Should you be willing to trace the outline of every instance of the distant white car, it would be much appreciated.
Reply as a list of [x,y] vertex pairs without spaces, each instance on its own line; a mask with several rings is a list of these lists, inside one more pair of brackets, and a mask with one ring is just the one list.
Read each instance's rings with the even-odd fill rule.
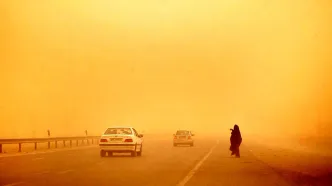
[[194,146],[194,141],[193,137],[195,135],[191,133],[193,132],[186,130],[178,130],[173,136],[173,146],[182,145],[187,145]]
[[143,143],[143,136],[142,134],[138,134],[136,130],[132,127],[112,127],[107,129],[101,137],[100,140],[99,144],[100,150],[100,156],[102,157],[106,156],[106,152],[109,156],[113,156],[113,152],[118,153],[124,153],[128,152],[131,153],[131,156],[140,156],[142,155]]

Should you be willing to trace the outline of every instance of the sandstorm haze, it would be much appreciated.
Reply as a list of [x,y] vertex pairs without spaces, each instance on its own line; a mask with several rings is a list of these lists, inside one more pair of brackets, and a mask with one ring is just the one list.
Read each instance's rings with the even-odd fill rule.
[[1,10],[1,80],[0,106],[1,137],[45,137],[47,128],[51,130],[53,136],[76,135],[83,135],[86,129],[92,134],[99,135],[106,127],[114,125],[132,125],[146,132],[171,132],[180,128],[188,128],[197,132],[217,132],[228,134],[234,123],[238,123],[243,133],[254,134],[262,132],[267,135],[326,134],[332,132],[332,103],[331,50],[332,46],[331,31],[331,5],[330,1],[244,0],[171,0],[167,1],[153,0],[132,1],[126,0],[78,0],[74,1],[56,0],[49,1],[37,0],[5,0],[0,2]]

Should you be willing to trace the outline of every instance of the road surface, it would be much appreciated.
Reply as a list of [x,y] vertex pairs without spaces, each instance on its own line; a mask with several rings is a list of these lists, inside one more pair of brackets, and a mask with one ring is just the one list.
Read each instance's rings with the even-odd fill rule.
[[[173,147],[171,139],[157,138],[151,139],[145,138],[142,157],[132,157],[119,154],[119,156],[100,158],[98,147],[94,146],[74,149],[66,149],[44,153],[35,153],[30,155],[0,156],[0,185],[8,186],[19,185],[35,186],[42,185],[52,186],[59,185],[101,186],[106,185],[122,186],[126,185],[145,186],[248,186],[263,186],[276,185],[280,186],[295,185],[332,185],[328,168],[332,164],[329,157],[324,158],[316,155],[300,155],[295,152],[288,151],[285,157],[285,151],[280,149],[270,149],[263,146],[252,144],[244,144],[241,148],[242,157],[239,159],[230,157],[228,140],[223,140],[216,138],[198,138],[194,147]],[[309,161],[311,163],[316,165],[316,169],[312,171],[312,165],[303,165],[304,168],[297,164]],[[319,167],[322,174],[312,175],[318,172]],[[283,166],[282,162],[288,164]],[[294,170],[293,165],[297,165]],[[296,170],[298,173],[294,177]]]

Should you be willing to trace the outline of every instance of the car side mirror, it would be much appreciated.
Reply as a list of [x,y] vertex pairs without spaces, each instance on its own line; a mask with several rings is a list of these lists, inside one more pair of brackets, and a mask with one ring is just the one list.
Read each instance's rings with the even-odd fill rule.
[[143,134],[139,134],[138,137],[141,138],[143,137]]

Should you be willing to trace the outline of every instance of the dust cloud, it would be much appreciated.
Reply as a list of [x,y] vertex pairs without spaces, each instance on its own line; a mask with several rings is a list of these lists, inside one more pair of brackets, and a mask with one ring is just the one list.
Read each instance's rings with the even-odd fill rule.
[[211,0],[207,1],[177,0],[162,1],[156,0],[129,1],[89,0],[46,0],[4,0],[0,2],[1,10],[1,78],[0,109],[1,137],[45,137],[49,128],[52,136],[66,136],[83,135],[86,129],[92,135],[99,135],[107,127],[115,125],[131,125],[146,133],[172,133],[178,129],[190,129],[197,133],[217,133],[229,136],[229,130],[235,123],[239,124],[243,135],[288,136],[314,136],[331,135],[332,86],[331,63],[332,42],[331,35],[331,2],[324,0],[293,1],[283,0],[246,0]]

